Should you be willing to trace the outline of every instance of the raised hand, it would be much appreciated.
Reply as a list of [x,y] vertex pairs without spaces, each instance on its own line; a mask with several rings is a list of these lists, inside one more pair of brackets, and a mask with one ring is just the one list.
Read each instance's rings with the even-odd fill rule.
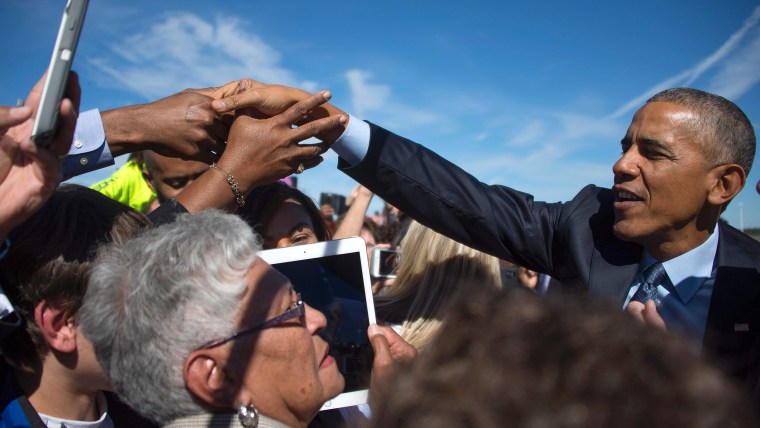
[[[259,118],[268,117],[279,114],[310,95],[306,92],[298,89],[280,85],[265,84],[251,79],[243,79],[231,82],[217,89],[211,96],[217,99],[212,102],[212,107],[219,113],[234,113],[238,115],[246,115]],[[298,123],[309,121],[334,115],[342,115],[347,116],[343,111],[329,104],[324,104],[314,109]],[[345,125],[340,128],[321,133],[316,137],[323,141],[333,142],[340,136],[345,128]]]
[[[228,137],[227,147],[222,156],[216,163],[238,183],[240,192],[244,195],[254,187],[275,181],[298,171],[301,164],[305,170],[314,167],[322,161],[321,155],[330,147],[328,143],[308,144],[299,144],[303,141],[318,134],[341,128],[347,120],[345,116],[337,115],[303,123],[312,110],[327,102],[331,96],[330,92],[324,91],[309,96],[283,112],[268,119],[257,119],[247,116],[236,116]],[[220,190],[219,186],[229,187],[219,171],[207,171],[204,175],[190,185],[177,198],[189,211],[196,212],[209,208],[235,207],[230,189]],[[304,124],[295,128],[291,126],[296,123]]]
[[0,107],[0,237],[4,237],[12,228],[25,220],[41,207],[61,181],[61,163],[68,152],[71,145],[76,124],[80,98],[80,89],[77,75],[72,72],[68,80],[66,96],[61,103],[59,128],[53,141],[48,147],[39,147],[30,140],[31,132],[42,92],[46,75],[41,78],[29,93],[24,106],[20,108]]

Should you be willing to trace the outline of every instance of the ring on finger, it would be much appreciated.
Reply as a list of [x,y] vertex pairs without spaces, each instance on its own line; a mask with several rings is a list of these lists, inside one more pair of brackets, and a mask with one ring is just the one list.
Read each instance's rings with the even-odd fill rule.
[[302,174],[300,173],[304,172],[305,168],[303,163],[299,163],[299,164],[295,172],[297,174]]

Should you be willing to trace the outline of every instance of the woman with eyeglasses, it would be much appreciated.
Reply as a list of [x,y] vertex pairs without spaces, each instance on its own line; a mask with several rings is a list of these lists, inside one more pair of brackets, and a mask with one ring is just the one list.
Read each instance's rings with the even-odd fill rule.
[[[328,351],[329,347],[317,334],[327,324],[324,315],[302,302],[286,278],[255,256],[261,248],[260,240],[239,217],[211,210],[194,216],[179,216],[176,221],[147,232],[123,245],[111,245],[99,254],[80,315],[82,328],[91,339],[99,360],[121,398],[141,413],[165,426],[184,427],[242,426],[247,427],[304,427],[317,413],[324,402],[342,392],[344,381]],[[373,383],[388,374],[379,371],[414,357],[414,351],[388,328],[372,326],[372,341],[376,356]]]

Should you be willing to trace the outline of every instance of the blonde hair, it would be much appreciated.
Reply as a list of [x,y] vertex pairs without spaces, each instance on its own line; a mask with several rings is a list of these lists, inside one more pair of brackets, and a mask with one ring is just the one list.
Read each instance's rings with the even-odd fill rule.
[[401,325],[401,336],[419,350],[423,350],[438,332],[444,311],[454,296],[460,293],[466,293],[474,287],[490,287],[501,288],[500,268],[497,258],[473,249],[444,236],[412,220],[406,235],[400,244],[399,255],[400,259],[397,276],[394,282],[384,290],[382,294],[375,297],[376,312],[379,320]]

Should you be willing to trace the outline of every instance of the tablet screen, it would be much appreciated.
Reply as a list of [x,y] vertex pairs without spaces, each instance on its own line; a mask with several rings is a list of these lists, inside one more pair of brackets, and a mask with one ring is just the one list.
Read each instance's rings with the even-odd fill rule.
[[[330,346],[330,354],[335,358],[338,368],[345,380],[344,393],[327,403],[323,409],[366,403],[366,391],[369,387],[373,357],[372,348],[367,335],[367,328],[374,319],[374,310],[368,308],[367,289],[368,279],[365,244],[359,237],[329,242],[264,251],[259,254],[277,270],[288,277],[305,302],[325,315],[328,325],[319,333]],[[331,243],[356,239],[360,241],[359,245],[331,245]],[[368,302],[372,302],[370,289]],[[350,395],[360,391],[365,394]],[[346,401],[347,396],[354,399]]]

